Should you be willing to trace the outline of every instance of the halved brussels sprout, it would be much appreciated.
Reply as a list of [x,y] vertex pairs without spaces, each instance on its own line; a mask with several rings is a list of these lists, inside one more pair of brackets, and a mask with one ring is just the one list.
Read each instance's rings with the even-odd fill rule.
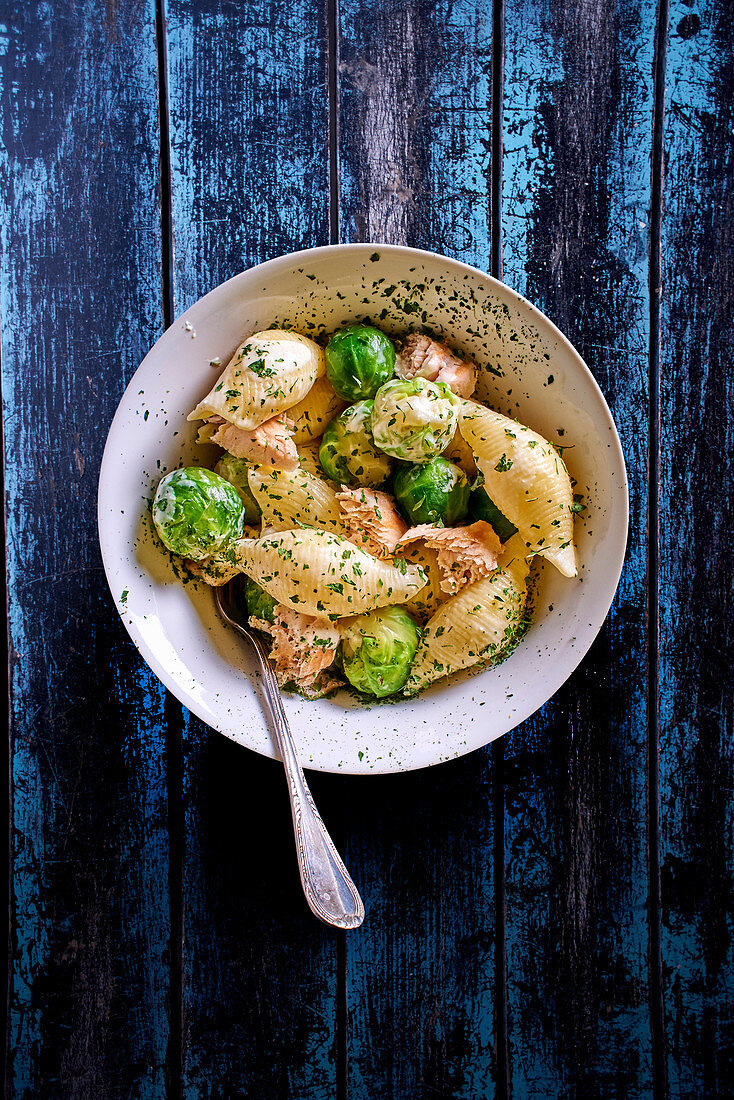
[[344,673],[350,682],[357,690],[381,698],[399,691],[407,680],[420,636],[416,623],[401,606],[389,606],[379,610],[359,616],[342,632],[341,663]]
[[212,470],[196,467],[185,467],[170,472],[160,480],[152,508],[152,518],[157,531],[165,546],[174,553],[199,561],[222,551],[234,540],[241,537],[245,520],[245,510],[237,490],[226,480]]
[[245,511],[245,521],[249,524],[258,523],[261,517],[261,511],[249,486],[248,473],[254,466],[244,459],[225,453],[214,467],[215,472],[233,485],[240,495]]
[[375,397],[372,419],[372,428],[375,444],[384,452],[405,461],[423,464],[440,454],[452,440],[457,426],[460,402],[446,385],[432,382],[421,376],[406,381],[394,379],[382,386]]
[[344,399],[352,402],[362,399],[373,398],[380,386],[393,376],[396,354],[393,344],[386,335],[377,329],[366,325],[352,324],[333,334],[326,345],[325,354],[327,375],[335,392]]
[[470,486],[466,474],[455,464],[439,456],[424,465],[400,466],[396,472],[393,483],[393,489],[396,501],[411,525],[428,524],[441,524],[448,527],[454,525],[467,515],[470,497]]
[[332,420],[325,430],[319,449],[319,459],[322,467],[327,476],[337,482],[360,487],[377,487],[385,482],[391,471],[393,461],[375,447],[371,432],[372,400],[363,400],[349,407]]
[[247,611],[249,617],[273,623],[277,604],[273,597],[263,590],[259,584],[249,577],[245,577],[244,588]]
[[484,488],[480,485],[471,492],[469,500],[469,509],[473,517],[477,520],[484,520],[492,526],[500,541],[504,543],[517,532],[517,528],[511,523],[497,507],[491,499]]

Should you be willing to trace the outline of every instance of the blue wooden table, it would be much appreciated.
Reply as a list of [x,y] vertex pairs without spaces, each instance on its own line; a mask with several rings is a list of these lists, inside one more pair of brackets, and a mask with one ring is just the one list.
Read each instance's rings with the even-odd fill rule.
[[[479,1100],[494,1098],[702,1098],[734,1096],[732,631],[734,219],[734,10],[726,0],[446,0],[4,0],[2,15],[2,340],[10,687],[9,934],[7,1096],[20,1098],[239,1097],[256,1100]],[[542,711],[491,748],[428,771],[383,779],[313,776],[314,793],[367,903],[364,928],[345,937],[313,921],[300,895],[281,770],[208,730],[167,695],[128,641],[105,585],[95,531],[96,478],[108,425],[130,374],[173,317],[236,271],[285,251],[342,240],[403,242],[448,254],[498,275],[535,302],[574,340],[605,393],[620,430],[632,487],[628,557],[616,601],[601,635],[575,675]]]

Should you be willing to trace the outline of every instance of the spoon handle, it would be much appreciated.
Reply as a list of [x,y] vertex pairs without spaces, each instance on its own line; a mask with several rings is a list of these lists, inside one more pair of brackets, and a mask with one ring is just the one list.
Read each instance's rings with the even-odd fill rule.
[[364,904],[334,845],[317,810],[298,759],[277,680],[260,640],[255,635],[248,635],[256,648],[281,756],[287,777],[300,876],[305,897],[313,913],[325,923],[345,929],[358,928],[364,918]]

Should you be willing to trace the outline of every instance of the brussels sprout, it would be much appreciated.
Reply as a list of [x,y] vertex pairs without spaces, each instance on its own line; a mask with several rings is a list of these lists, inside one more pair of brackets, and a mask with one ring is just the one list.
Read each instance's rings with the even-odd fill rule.
[[472,490],[469,500],[469,508],[472,516],[477,520],[484,520],[492,526],[500,541],[504,543],[517,532],[517,528],[500,512],[483,487],[479,486]]
[[258,523],[261,517],[261,511],[253,494],[250,489],[248,478],[248,471],[254,468],[247,460],[225,453],[214,468],[215,472],[233,485],[238,492],[245,509],[245,523],[254,524]]
[[439,454],[448,446],[453,438],[458,422],[459,401],[446,385],[432,382],[421,376],[406,381],[395,379],[386,383],[376,394],[372,419],[372,428],[375,444],[386,453],[405,461],[424,464]]
[[356,618],[342,633],[341,662],[344,673],[352,685],[359,691],[381,698],[399,691],[407,680],[419,640],[419,630],[411,616],[400,606],[389,606]]
[[277,601],[267,593],[251,577],[245,577],[245,597],[248,615],[252,618],[264,620],[273,623]]
[[394,346],[387,336],[375,328],[366,325],[354,324],[337,331],[328,341],[325,351],[327,375],[335,392],[344,399],[352,402],[362,399],[373,398],[380,386],[393,376],[396,356]]
[[442,457],[436,457],[424,465],[401,466],[396,472],[393,483],[394,495],[401,510],[412,525],[425,524],[441,524],[451,527],[467,515],[470,497],[470,486],[466,474],[456,465]]
[[194,467],[185,467],[173,471],[163,477],[158,486],[152,509],[153,522],[161,539],[168,549],[177,554],[199,561],[224,550],[230,542],[241,536],[246,513],[237,490],[225,479],[209,469]]
[[372,400],[363,400],[349,407],[332,420],[325,430],[319,449],[319,459],[324,472],[335,481],[361,487],[376,487],[384,483],[391,471],[393,461],[375,447],[371,432]]

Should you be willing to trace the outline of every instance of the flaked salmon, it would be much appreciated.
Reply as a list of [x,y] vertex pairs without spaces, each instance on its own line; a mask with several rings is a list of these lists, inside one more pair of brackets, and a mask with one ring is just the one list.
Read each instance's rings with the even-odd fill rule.
[[335,625],[326,620],[306,615],[281,605],[276,605],[273,624],[266,620],[251,618],[250,625],[272,636],[271,659],[274,663],[276,676],[281,686],[292,684],[308,698],[318,698],[339,685],[339,681],[328,671],[333,664],[340,638],[339,631]]
[[426,546],[437,550],[437,563],[442,575],[440,586],[442,591],[452,595],[456,593],[465,585],[489,575],[497,568],[502,549],[499,539],[490,524],[483,521],[477,521],[465,527],[441,528],[426,524],[411,528],[399,541],[398,549],[421,539]]
[[295,443],[292,438],[293,429],[292,424],[285,415],[281,414],[268,420],[253,429],[245,430],[237,427],[220,417],[212,417],[200,432],[200,439],[217,444],[236,457],[246,459],[257,465],[285,470],[294,470],[298,465],[298,454]]
[[366,488],[348,489],[344,487],[336,495],[343,513],[347,539],[377,557],[384,558],[392,556],[399,541],[409,528],[397,510],[394,500],[386,493]]
[[423,334],[411,333],[407,338],[396,360],[395,371],[399,378],[408,379],[418,376],[424,377],[431,381],[445,384],[458,396],[468,398],[473,394],[476,384],[476,368],[472,363],[459,359],[444,345]]

